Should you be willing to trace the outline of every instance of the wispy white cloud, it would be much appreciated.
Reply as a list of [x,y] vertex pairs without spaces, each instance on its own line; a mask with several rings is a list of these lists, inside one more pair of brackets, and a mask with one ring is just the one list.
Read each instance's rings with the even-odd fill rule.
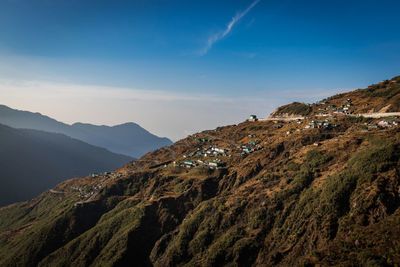
[[244,10],[235,15],[226,27],[226,29],[215,34],[209,37],[209,38],[205,47],[200,51],[200,55],[205,55],[212,47],[216,42],[222,39],[230,33],[235,24],[245,16],[260,0],[256,0],[251,3],[251,5]]

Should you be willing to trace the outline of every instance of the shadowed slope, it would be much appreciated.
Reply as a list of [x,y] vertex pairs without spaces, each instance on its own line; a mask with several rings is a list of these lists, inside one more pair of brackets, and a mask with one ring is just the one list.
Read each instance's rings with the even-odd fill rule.
[[0,187],[0,205],[10,204],[10,203],[29,199],[43,191],[52,187],[63,180],[88,174],[94,172],[99,172],[112,170],[133,159],[129,157],[113,153],[105,149],[93,146],[83,142],[61,134],[56,134],[33,130],[14,129],[0,124],[0,168],[1,172]]
[[[356,117],[342,115],[328,117],[329,126],[307,127],[318,120],[312,115],[319,106],[312,103],[310,117],[298,122],[288,120],[245,122],[201,132],[181,140],[172,145],[147,154],[139,160],[129,163],[114,172],[123,174],[119,177],[86,177],[65,181],[55,188],[60,194],[46,192],[31,201],[0,209],[0,265],[41,266],[125,266],[130,265],[151,266],[400,266],[400,131],[399,124],[380,128],[376,126],[380,119]],[[380,97],[375,103],[372,98],[368,108],[378,109],[378,105],[387,105]],[[352,108],[362,110],[362,101],[354,95]],[[211,155],[206,153],[211,146],[222,152]],[[339,95],[329,101],[348,102]],[[78,190],[86,190],[87,196],[77,195]],[[217,160],[225,162],[216,169]],[[395,93],[388,101],[398,98]],[[210,161],[213,165],[203,164]]]

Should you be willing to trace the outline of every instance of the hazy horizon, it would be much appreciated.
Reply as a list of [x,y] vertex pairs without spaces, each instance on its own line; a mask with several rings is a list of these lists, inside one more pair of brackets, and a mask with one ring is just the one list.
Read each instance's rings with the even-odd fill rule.
[[[132,90],[121,88],[112,88],[92,86],[85,86],[85,90],[81,90],[82,86],[76,85],[58,84],[58,90],[53,94],[49,92],[54,88],[54,83],[43,83],[31,82],[26,85],[11,84],[4,85],[0,80],[0,104],[22,111],[37,112],[56,120],[71,125],[75,123],[87,123],[98,125],[113,126],[130,122],[136,123],[152,133],[176,141],[194,133],[224,125],[240,123],[248,118],[250,114],[256,114],[261,118],[268,117],[271,112],[280,105],[295,101],[312,102],[337,93],[352,90],[348,89],[325,90],[321,89],[304,91],[288,90],[273,94],[264,95],[260,94],[255,99],[248,97],[224,98],[220,96],[213,96],[201,95],[197,96],[168,94],[163,92],[148,92],[141,90]],[[169,113],[163,113],[163,105],[167,106]],[[39,88],[45,92],[38,94],[38,90],[31,87]],[[11,88],[15,89],[6,94],[1,94]],[[30,93],[31,91],[35,92],[28,97],[21,95]],[[185,110],[186,114],[180,115],[181,110]],[[204,113],[202,108],[207,108],[208,112]],[[210,113],[216,115],[208,117]],[[131,106],[132,102],[138,105]],[[59,102],[62,98],[65,102]],[[71,107],[74,112],[70,112]]]

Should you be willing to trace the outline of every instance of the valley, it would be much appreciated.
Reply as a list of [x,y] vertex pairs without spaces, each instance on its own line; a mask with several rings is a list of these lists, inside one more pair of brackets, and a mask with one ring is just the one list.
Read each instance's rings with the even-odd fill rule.
[[[95,174],[62,182],[52,189],[27,202],[14,204],[0,209],[0,265],[47,266],[124,266],[129,265],[154,266],[395,266],[400,264],[400,143],[399,118],[390,114],[381,119],[354,115],[362,113],[377,113],[385,106],[387,112],[399,112],[400,76],[370,87],[330,97],[313,104],[294,103],[278,108],[268,120],[250,120],[197,133],[178,141],[172,145],[158,149],[109,173]],[[343,106],[349,105],[348,112],[336,112]],[[293,121],[280,118],[296,117]],[[333,105],[332,110],[321,110]]]

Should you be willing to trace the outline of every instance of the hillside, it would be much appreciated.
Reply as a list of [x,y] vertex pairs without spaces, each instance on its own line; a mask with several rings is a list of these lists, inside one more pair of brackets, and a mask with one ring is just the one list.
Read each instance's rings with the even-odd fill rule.
[[339,94],[322,100],[317,103],[309,104],[295,102],[291,104],[285,105],[280,107],[271,114],[270,118],[286,116],[284,117],[309,116],[327,117],[331,115],[355,114],[382,113],[400,112],[400,75],[390,80],[385,80],[377,84],[372,85],[364,89],[359,89],[351,92]]
[[105,149],[93,146],[64,135],[32,130],[24,130],[11,128],[0,124],[0,168],[1,172],[0,187],[0,207],[15,202],[30,199],[42,192],[54,186],[65,179],[87,175],[91,173],[109,171],[114,169],[132,160],[130,157],[113,153]]
[[[9,266],[125,266],[134,264],[141,266],[400,266],[400,143],[399,118],[367,118],[350,114],[333,113],[322,120],[316,115],[320,103],[313,104],[307,118],[290,120],[280,119],[246,122],[205,131],[185,138],[172,145],[147,154],[137,161],[129,163],[107,175],[68,180],[55,187],[56,193],[47,191],[30,201],[0,209],[0,265]],[[384,101],[381,96],[368,96],[369,110],[381,110],[381,106],[393,105],[392,111],[396,111],[394,101],[400,96],[398,92]],[[330,98],[329,101],[345,102],[351,93],[354,110],[364,112],[363,108],[355,106],[364,101],[360,90]],[[399,86],[400,79],[396,78],[388,82]]]
[[103,147],[115,153],[127,155],[136,158],[140,157],[146,153],[167,145],[173,144],[168,138],[161,138],[156,136],[134,123],[127,123],[110,127],[111,126],[100,126],[81,123],[77,123],[70,125],[59,122],[51,118],[38,113],[34,113],[26,111],[15,110],[0,104],[0,123],[15,128],[33,129],[43,131],[63,134],[95,146]]

